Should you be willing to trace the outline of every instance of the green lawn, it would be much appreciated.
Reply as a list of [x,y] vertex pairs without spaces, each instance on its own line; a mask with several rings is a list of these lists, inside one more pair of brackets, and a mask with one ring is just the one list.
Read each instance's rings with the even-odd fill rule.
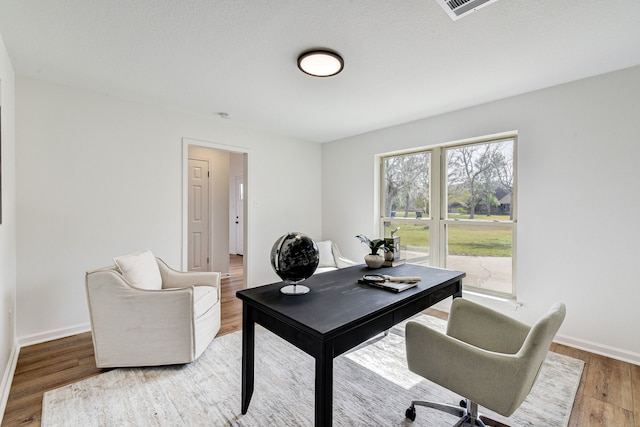
[[[512,255],[512,236],[510,227],[499,228],[487,227],[466,223],[448,225],[449,245],[449,255],[511,257]],[[400,223],[393,221],[392,229],[397,225],[401,229],[395,234],[401,237],[401,247],[409,246],[421,248],[426,252],[428,251],[430,234],[428,229],[425,225]],[[477,220],[509,220],[506,216],[476,216]],[[461,217],[457,217],[461,219],[468,219]]]

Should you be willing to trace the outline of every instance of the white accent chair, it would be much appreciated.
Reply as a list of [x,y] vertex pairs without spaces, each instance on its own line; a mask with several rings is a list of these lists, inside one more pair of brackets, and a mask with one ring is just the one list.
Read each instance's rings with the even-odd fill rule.
[[336,244],[330,240],[326,240],[324,241],[316,242],[319,250],[320,258],[318,266],[314,274],[321,273],[351,266],[359,264],[356,262],[342,256]]
[[413,401],[406,411],[406,417],[412,420],[416,418],[415,405],[437,409],[461,417],[456,426],[468,425],[485,427],[478,413],[478,404],[505,416],[510,416],[521,404],[530,392],[548,352],[550,344],[565,318],[566,309],[564,304],[556,303],[535,325],[530,326],[463,298],[455,298],[452,305],[445,335],[415,321],[408,322],[406,326],[406,351],[409,370],[462,396],[466,399],[457,406],[431,402]]
[[199,357],[213,340],[220,328],[220,274],[216,272],[182,272],[172,269],[148,250],[123,257],[114,258],[115,265],[86,272],[86,286],[91,322],[96,364],[99,368],[114,367],[149,366],[190,363]]

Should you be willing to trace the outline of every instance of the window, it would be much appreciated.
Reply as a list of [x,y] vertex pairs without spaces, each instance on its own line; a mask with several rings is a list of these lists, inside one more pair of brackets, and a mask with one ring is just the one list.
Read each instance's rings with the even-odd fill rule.
[[386,238],[395,230],[395,235],[400,236],[401,255],[407,262],[455,269],[468,273],[463,282],[465,289],[502,296],[515,297],[515,283],[514,276],[516,220],[515,211],[516,189],[515,180],[516,136],[506,138],[446,146],[396,155],[382,156],[381,161],[381,231]]

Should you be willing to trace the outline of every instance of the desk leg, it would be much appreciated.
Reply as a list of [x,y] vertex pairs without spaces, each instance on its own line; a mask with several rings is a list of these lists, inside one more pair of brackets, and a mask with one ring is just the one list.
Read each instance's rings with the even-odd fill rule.
[[242,414],[246,414],[250,403],[254,387],[254,357],[255,335],[255,325],[250,312],[251,308],[247,305],[243,303],[243,318],[242,341]]
[[458,282],[459,288],[458,292],[457,292],[452,295],[454,299],[462,297],[462,282],[461,280]]
[[324,343],[321,354],[316,359],[315,399],[315,427],[326,426],[332,426],[333,405],[333,356],[334,354],[333,343]]

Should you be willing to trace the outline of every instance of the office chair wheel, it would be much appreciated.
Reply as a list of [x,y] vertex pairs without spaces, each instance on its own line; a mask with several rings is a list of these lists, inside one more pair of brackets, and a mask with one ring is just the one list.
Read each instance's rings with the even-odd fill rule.
[[467,403],[466,400],[460,400],[459,405],[461,407],[465,408],[467,407]]
[[413,405],[407,409],[405,413],[406,418],[410,419],[411,421],[415,421],[416,417],[416,411],[414,406]]

